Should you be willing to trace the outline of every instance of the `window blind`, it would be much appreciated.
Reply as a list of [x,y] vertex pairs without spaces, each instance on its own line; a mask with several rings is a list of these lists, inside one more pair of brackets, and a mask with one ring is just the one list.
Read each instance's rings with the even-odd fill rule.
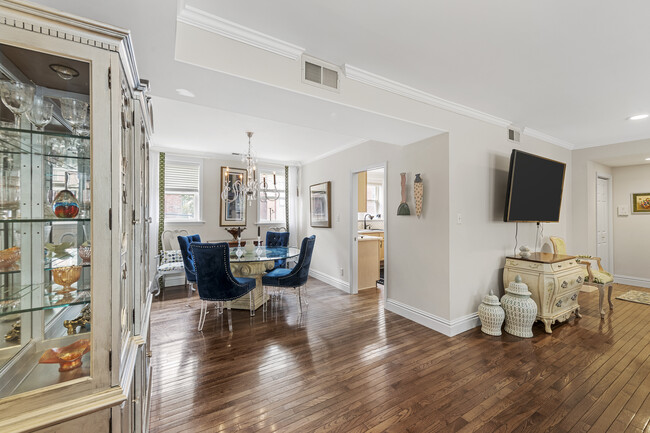
[[165,190],[179,192],[199,192],[199,185],[200,165],[193,163],[187,163],[167,161],[165,165]]

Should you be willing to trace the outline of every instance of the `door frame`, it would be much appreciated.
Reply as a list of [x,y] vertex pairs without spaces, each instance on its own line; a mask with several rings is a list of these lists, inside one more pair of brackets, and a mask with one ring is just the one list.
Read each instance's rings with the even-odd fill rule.
[[612,201],[613,197],[612,175],[606,173],[596,172],[595,195],[595,214],[596,222],[595,226],[596,250],[597,255],[598,235],[598,212],[597,205],[598,197],[597,199],[598,187],[598,179],[602,179],[607,180],[608,185],[607,188],[607,196],[608,234],[608,249],[609,263],[607,271],[614,275],[614,264],[613,241],[613,205]]
[[[387,247],[388,243],[387,229],[389,216],[387,210],[388,206],[387,161],[371,164],[354,168],[350,172],[350,211],[349,215],[350,227],[349,237],[350,247],[349,249],[350,253],[350,289],[349,293],[353,295],[358,293],[358,244],[356,240],[358,233],[358,189],[355,182],[358,178],[358,173],[371,170],[384,169],[383,179],[384,223],[384,263],[388,262],[389,251]],[[384,279],[383,300],[386,301],[387,295],[387,269],[385,265],[384,270]]]

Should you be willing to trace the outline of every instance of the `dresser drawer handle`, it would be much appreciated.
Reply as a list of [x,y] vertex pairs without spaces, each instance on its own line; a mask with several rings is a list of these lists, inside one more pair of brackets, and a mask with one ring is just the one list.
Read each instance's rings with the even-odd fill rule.
[[558,307],[561,307],[563,302],[561,299],[556,303],[557,308]]
[[577,284],[582,283],[583,279],[580,275],[576,280],[576,282],[579,283]]
[[561,285],[562,288],[567,288],[568,286],[568,282],[566,281],[564,281]]
[[539,264],[535,263],[537,264],[529,264],[529,267],[535,269],[539,267]]
[[578,295],[576,292],[573,296],[572,294],[571,300],[574,301],[577,299]]

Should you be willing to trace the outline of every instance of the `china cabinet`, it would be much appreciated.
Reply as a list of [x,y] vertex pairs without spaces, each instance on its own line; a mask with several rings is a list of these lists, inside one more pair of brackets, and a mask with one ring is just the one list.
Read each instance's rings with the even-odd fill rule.
[[116,432],[147,431],[150,381],[149,313],[151,306],[148,239],[151,220],[148,209],[148,156],[152,121],[147,81],[139,79],[128,31],[22,2],[0,0],[0,263],[0,431],[109,431]]

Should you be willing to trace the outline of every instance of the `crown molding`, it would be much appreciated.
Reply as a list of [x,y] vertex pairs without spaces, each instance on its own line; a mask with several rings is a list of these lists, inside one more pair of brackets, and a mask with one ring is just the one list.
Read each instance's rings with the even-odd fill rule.
[[[151,151],[163,153],[180,157],[198,158],[209,159],[214,159],[226,161],[241,162],[241,155],[225,154],[214,152],[210,152],[184,149],[172,148],[164,146],[159,146],[152,143],[151,147]],[[299,166],[302,164],[298,161],[281,161],[265,158],[261,158],[257,157],[256,160],[259,166]]]
[[186,24],[247,44],[248,45],[281,55],[293,60],[297,60],[305,52],[304,48],[273,37],[224,19],[187,4],[183,1],[179,5],[179,9],[177,15],[177,21]]
[[562,140],[531,128],[525,127],[522,132],[522,134],[531,137],[565,148],[569,150],[575,150],[577,146],[572,143]]
[[358,139],[346,144],[326,152],[317,156],[313,158],[301,161],[299,165],[306,165],[312,163],[343,151],[354,147],[364,143],[368,141],[367,139]]
[[512,124],[510,121],[443,99],[428,93],[378,75],[361,69],[348,64],[344,65],[345,76],[350,79],[378,88],[421,102],[449,111],[487,122],[499,126],[506,127]]

